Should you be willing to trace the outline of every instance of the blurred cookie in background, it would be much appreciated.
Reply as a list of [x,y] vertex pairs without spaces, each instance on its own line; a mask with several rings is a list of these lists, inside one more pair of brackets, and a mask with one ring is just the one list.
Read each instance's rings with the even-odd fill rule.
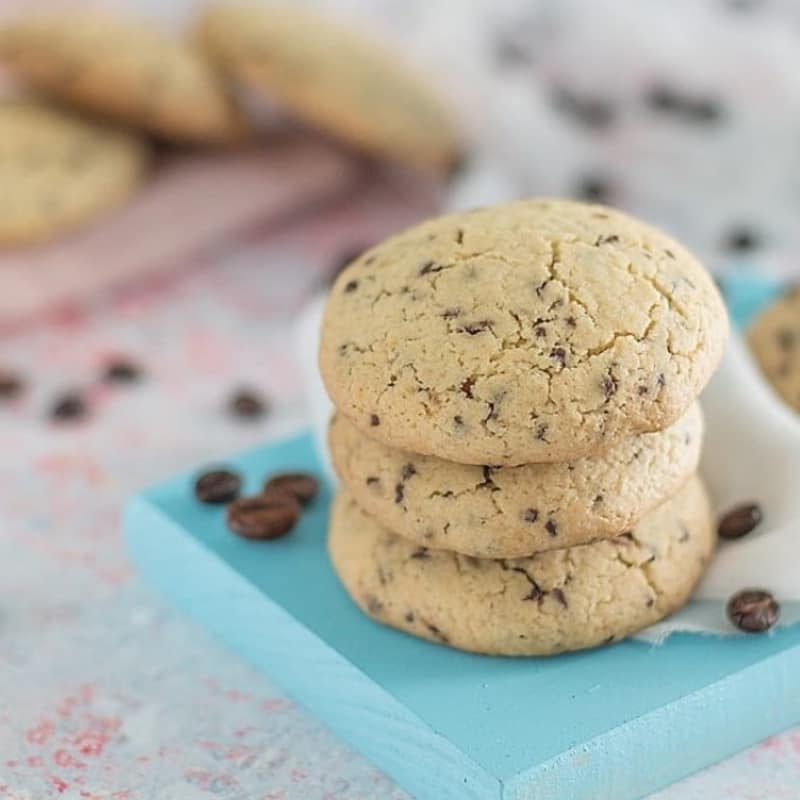
[[783,400],[796,411],[800,411],[800,287],[795,287],[788,291],[758,315],[748,330],[748,342],[752,352],[764,376]]
[[436,172],[447,172],[460,158],[458,138],[451,119],[439,98],[419,79],[404,68],[401,57],[392,55],[384,45],[312,13],[291,8],[238,4],[223,4],[206,9],[198,24],[197,39],[210,58],[234,80],[290,112],[299,119],[362,152]]
[[8,21],[0,30],[0,59],[23,84],[76,106],[126,123],[168,140],[198,143],[226,143],[241,140],[247,131],[243,119],[214,70],[191,45],[143,22],[99,12],[81,11],[33,14]]
[[10,99],[0,102],[0,186],[0,245],[18,245],[41,241],[90,221],[118,205],[135,188],[146,171],[149,149],[145,143],[133,134],[91,122],[71,113],[32,101]]

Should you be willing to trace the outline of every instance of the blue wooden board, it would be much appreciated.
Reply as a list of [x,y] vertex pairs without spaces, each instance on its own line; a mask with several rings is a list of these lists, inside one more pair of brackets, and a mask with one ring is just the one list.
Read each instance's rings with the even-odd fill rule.
[[[329,566],[324,541],[330,492],[327,487],[291,537],[266,543],[244,541],[226,531],[223,509],[197,504],[192,493],[193,475],[181,475],[140,494],[127,508],[125,526],[131,552],[145,575],[173,601],[268,675],[420,800],[556,800],[626,800],[639,797],[800,721],[800,626],[781,629],[771,636],[722,638],[678,634],[657,647],[630,641],[593,651],[543,659],[504,659],[466,654],[414,638],[371,622],[351,603]],[[322,473],[309,435],[303,435],[237,455],[226,460],[246,476],[246,492],[256,492],[267,473],[296,469]]]

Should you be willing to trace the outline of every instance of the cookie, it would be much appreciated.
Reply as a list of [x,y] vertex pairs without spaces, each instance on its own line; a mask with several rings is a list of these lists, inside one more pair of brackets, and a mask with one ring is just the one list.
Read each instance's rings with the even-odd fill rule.
[[568,547],[615,536],[629,529],[639,518],[679,490],[697,468],[702,443],[703,421],[697,402],[679,421],[663,431],[630,437],[598,457],[568,462],[500,468],[459,464],[393,449],[364,435],[340,414],[331,424],[329,442],[333,463],[345,486],[360,506],[390,530],[429,548],[445,549],[483,558],[516,558],[547,550]]
[[691,254],[660,231],[604,206],[552,200],[527,200],[438,218],[418,225],[365,252],[339,276],[332,289],[323,324],[319,367],[336,408],[365,433],[394,447],[462,463],[512,466],[521,464],[572,460],[601,451],[634,434],[663,429],[686,412],[718,364],[728,333],[727,313],[713,281]]
[[675,496],[644,517],[630,534],[596,543],[542,553],[525,559],[491,560],[423,548],[391,532],[361,510],[349,493],[340,494],[333,505],[328,546],[335,569],[349,594],[364,611],[378,621],[432,641],[475,652],[502,655],[547,655],[591,647],[622,639],[661,619],[685,603],[711,557],[715,538],[708,502],[701,481],[694,477]]
[[445,170],[456,160],[458,148],[451,122],[439,99],[418,79],[403,68],[401,57],[389,54],[383,43],[374,42],[311,12],[293,8],[224,3],[206,10],[198,26],[197,38],[212,60],[229,76],[310,125],[367,154],[395,159],[424,169]]
[[792,408],[800,412],[800,289],[794,289],[789,291],[758,315],[749,328],[747,336],[750,348],[763,374],[779,395]]
[[148,151],[147,145],[134,135],[90,122],[70,113],[30,101],[0,101],[0,185],[4,186],[0,199],[0,245],[17,245],[41,241],[85,223],[115,207],[136,187],[146,170]]
[[244,127],[242,120],[223,88],[221,80],[199,52],[190,45],[143,23],[98,12],[71,10],[63,13],[33,14],[7,22],[0,30],[0,60],[20,79],[40,91],[80,107],[149,131],[168,139],[204,143],[237,141],[242,138]]

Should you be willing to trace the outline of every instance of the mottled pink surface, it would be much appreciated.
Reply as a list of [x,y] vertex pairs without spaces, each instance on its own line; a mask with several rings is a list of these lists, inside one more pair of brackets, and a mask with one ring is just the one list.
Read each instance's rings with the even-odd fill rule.
[[[125,498],[136,489],[178,470],[200,465],[304,423],[299,380],[288,343],[287,324],[340,249],[381,235],[421,213],[423,201],[363,185],[354,198],[273,235],[255,232],[245,241],[227,246],[164,279],[155,279],[72,313],[57,315],[0,339],[0,365],[20,368],[31,384],[25,397],[0,411],[0,799],[17,800],[51,797],[115,800],[285,800],[399,800],[407,796],[272,685],[167,606],[138,580],[124,552],[120,534],[120,511]],[[800,730],[794,730],[659,794],[660,800],[787,800],[800,797]],[[264,422],[242,423],[229,419],[222,409],[228,389],[242,382],[261,388],[274,402],[274,411]],[[72,385],[89,388],[92,416],[79,424],[54,425],[44,419],[47,403],[57,389]],[[115,352],[138,360],[148,372],[139,386],[111,388],[97,384],[98,369]]]

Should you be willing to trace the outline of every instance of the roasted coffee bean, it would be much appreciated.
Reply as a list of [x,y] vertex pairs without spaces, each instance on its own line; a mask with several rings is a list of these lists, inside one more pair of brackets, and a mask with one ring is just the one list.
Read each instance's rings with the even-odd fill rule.
[[273,492],[273,493],[236,499],[227,508],[227,524],[231,531],[245,538],[270,540],[278,538],[288,533],[295,525],[301,513],[300,505],[289,494]]
[[727,250],[740,253],[749,252],[755,249],[759,246],[760,242],[758,234],[754,231],[746,227],[737,227],[729,230],[724,239],[724,244]]
[[731,540],[740,538],[751,532],[763,520],[763,514],[759,505],[755,503],[744,503],[734,507],[720,518],[718,525],[718,534],[720,538]]
[[50,419],[54,421],[70,421],[77,420],[85,416],[88,410],[86,403],[81,394],[75,391],[70,391],[62,394],[55,398],[50,407],[49,412]]
[[237,498],[241,490],[242,481],[239,475],[227,469],[215,469],[204,473],[197,478],[194,487],[196,498],[203,503],[214,504],[229,503]]
[[142,377],[143,373],[141,368],[133,362],[123,358],[119,358],[112,361],[107,364],[103,372],[102,378],[105,383],[133,383],[139,381]]
[[302,505],[310,503],[316,496],[319,490],[319,482],[313,475],[306,473],[287,473],[274,476],[267,480],[263,490],[266,495],[272,492],[286,492]]
[[753,633],[763,632],[774,626],[779,617],[780,609],[779,605],[772,595],[767,591],[752,589],[748,589],[737,592],[729,600],[727,606],[727,613],[730,620],[742,631]]
[[15,398],[21,394],[24,389],[24,383],[20,376],[13,373],[0,371],[0,400],[9,400]]
[[247,389],[240,389],[233,393],[228,402],[228,407],[231,413],[235,416],[246,419],[254,419],[263,416],[267,410],[267,404],[263,397],[255,391]]
[[575,192],[579,199],[594,203],[600,203],[607,202],[611,194],[611,189],[610,185],[604,178],[597,176],[586,176],[578,182]]

